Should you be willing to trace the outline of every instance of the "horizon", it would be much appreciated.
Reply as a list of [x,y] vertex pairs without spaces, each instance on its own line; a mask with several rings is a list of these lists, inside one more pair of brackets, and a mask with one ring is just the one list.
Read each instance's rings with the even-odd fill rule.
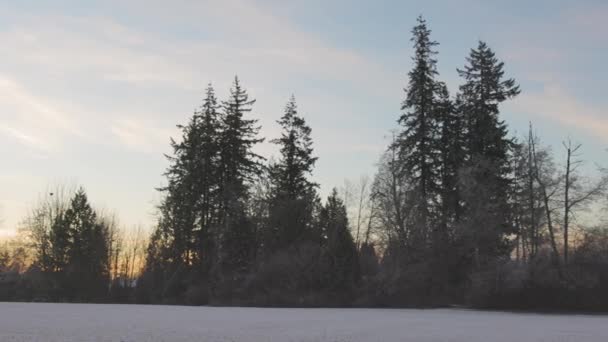
[[[291,94],[295,94],[300,112],[311,126],[315,153],[319,158],[312,177],[320,184],[323,197],[333,188],[362,175],[374,176],[375,164],[388,143],[386,138],[397,125],[412,54],[410,29],[421,12],[438,42],[439,79],[446,81],[453,96],[460,82],[456,72],[479,39],[486,41],[505,64],[506,76],[515,78],[522,88],[522,94],[502,107],[501,118],[508,123],[511,136],[522,137],[531,121],[544,144],[552,146],[558,159],[562,156],[561,141],[568,139],[581,143],[589,174],[605,159],[608,142],[608,99],[603,95],[608,86],[608,69],[601,66],[608,55],[608,44],[608,5],[593,0],[572,4],[565,1],[515,2],[505,6],[468,0],[469,7],[447,1],[436,3],[385,1],[382,6],[363,3],[343,9],[339,2],[324,4],[320,1],[284,4],[276,1],[233,0],[222,2],[184,2],[165,10],[161,4],[145,2],[148,10],[143,14],[137,10],[144,2],[98,2],[86,7],[72,0],[28,6],[21,3],[1,4],[0,41],[9,46],[0,73],[0,144],[5,167],[0,179],[4,195],[0,200],[0,236],[12,234],[23,216],[50,184],[66,183],[83,185],[95,205],[114,212],[124,226],[154,226],[154,205],[160,197],[155,188],[161,185],[167,163],[162,153],[170,153],[169,137],[180,137],[175,125],[185,123],[200,104],[207,84],[212,81],[220,99],[224,99],[235,74],[257,102],[249,118],[259,119],[262,129],[259,135],[268,139],[258,150],[269,158],[277,151],[267,142],[279,134],[278,120]],[[495,15],[474,23],[458,21],[459,14],[484,13],[488,10]]]

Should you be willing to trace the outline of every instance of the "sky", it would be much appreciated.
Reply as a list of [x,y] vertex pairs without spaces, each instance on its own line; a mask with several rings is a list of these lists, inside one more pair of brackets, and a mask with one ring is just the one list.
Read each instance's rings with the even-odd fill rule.
[[[257,102],[251,115],[262,125],[261,134],[271,139],[279,134],[277,122],[290,95],[295,94],[300,112],[311,126],[318,161],[314,176],[324,194],[345,180],[373,174],[376,163],[397,123],[411,62],[410,31],[418,15],[424,15],[438,43],[439,76],[454,94],[460,82],[456,69],[463,66],[469,50],[484,39],[505,63],[506,74],[519,82],[523,94],[502,106],[502,118],[508,123],[512,135],[522,137],[531,121],[545,143],[552,146],[558,158],[563,155],[561,142],[567,138],[582,143],[589,170],[608,161],[608,66],[608,4],[604,1],[484,1],[480,0],[408,1],[313,0],[301,1],[259,0],[196,0],[0,1],[0,179],[0,236],[11,234],[42,193],[59,184],[83,185],[96,206],[115,213],[123,225],[151,227],[160,195],[155,189],[163,184],[162,174],[168,164],[163,154],[170,152],[169,138],[180,136],[175,124],[185,123],[201,102],[206,85],[212,82],[220,98],[226,97],[235,74]],[[276,155],[276,149],[266,142],[257,149],[266,156]]]

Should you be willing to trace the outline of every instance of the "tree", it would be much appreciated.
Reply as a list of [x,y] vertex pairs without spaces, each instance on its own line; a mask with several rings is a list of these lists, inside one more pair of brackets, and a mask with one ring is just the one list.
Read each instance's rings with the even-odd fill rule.
[[559,253],[556,240],[556,232],[554,214],[557,210],[554,204],[556,195],[559,193],[562,179],[556,173],[554,164],[550,154],[546,151],[538,150],[537,145],[537,138],[533,136],[531,125],[530,130],[530,136],[529,140],[533,165],[533,176],[539,187],[541,197],[541,201],[544,209],[545,222],[549,235],[550,243],[553,255],[553,261],[561,275],[561,271],[559,259]]
[[436,218],[432,227],[432,252],[433,286],[443,291],[449,286],[450,270],[454,273],[453,260],[453,239],[456,230],[461,221],[463,213],[461,187],[459,181],[460,172],[464,165],[465,156],[463,127],[464,123],[462,112],[456,110],[458,99],[454,103],[450,98],[447,86],[442,83],[438,83],[436,111],[436,117],[439,127],[439,143],[437,147],[438,172],[437,207]]
[[236,76],[228,100],[222,103],[223,114],[221,118],[220,153],[221,191],[222,191],[224,219],[228,212],[229,201],[247,197],[247,183],[253,180],[261,171],[263,158],[252,151],[255,145],[265,140],[257,137],[260,129],[255,119],[247,119],[243,116],[250,112],[255,100],[250,100],[246,90],[241,85]]
[[379,232],[380,237],[386,245],[398,245],[400,251],[409,251],[411,246],[410,235],[411,237],[411,222],[410,213],[412,210],[413,195],[414,191],[410,181],[404,173],[400,172],[400,168],[397,153],[397,145],[393,142],[381,158],[378,169],[372,185],[372,191],[373,205],[377,211],[375,217],[378,223],[381,228]]
[[[368,176],[360,176],[357,189],[356,214],[354,218],[355,243],[358,250],[363,244],[368,244],[370,231],[369,222],[372,215],[370,187],[371,189],[369,178]],[[368,223],[366,233],[362,231],[367,220]],[[361,242],[361,235],[365,236]]]
[[461,109],[464,113],[467,124],[466,128],[469,159],[476,157],[484,157],[493,159],[497,163],[506,163],[511,142],[507,137],[508,133],[506,124],[499,119],[499,104],[518,95],[521,91],[513,78],[504,79],[504,63],[499,61],[492,50],[481,40],[477,48],[471,50],[467,60],[468,64],[462,69],[458,69],[458,74],[464,79],[464,84],[460,86]]
[[280,146],[281,159],[277,163],[273,165],[273,177],[275,180],[275,192],[288,198],[294,199],[301,196],[318,185],[308,180],[307,176],[311,175],[314,165],[318,158],[312,156],[313,150],[312,146],[311,129],[307,124],[303,117],[298,115],[297,106],[293,95],[286,106],[284,114],[278,122],[282,129],[281,137],[270,141]]
[[412,30],[415,53],[413,58],[414,67],[409,73],[409,81],[406,98],[401,108],[405,111],[398,120],[403,129],[398,138],[397,142],[401,172],[411,173],[411,179],[418,193],[419,200],[414,210],[416,231],[412,234],[419,247],[426,244],[429,232],[439,184],[437,148],[439,141],[438,102],[438,93],[442,88],[435,78],[438,74],[436,67],[437,60],[433,57],[438,53],[433,48],[439,44],[430,38],[431,31],[427,27],[426,22],[422,17],[418,17],[418,23]]
[[[262,171],[262,157],[253,151],[254,146],[265,139],[258,137],[259,127],[256,119],[246,119],[244,115],[250,112],[255,100],[250,100],[246,90],[240,84],[236,76],[229,97],[222,105],[223,113],[220,123],[219,180],[220,208],[218,224],[220,230],[217,236],[219,242],[218,251],[218,268],[215,277],[226,285],[215,286],[223,291],[230,291],[238,282],[253,263],[252,258],[255,254],[256,245],[255,240],[255,227],[246,213],[246,205],[249,194],[250,185]],[[230,280],[229,285],[224,282]]]
[[278,161],[270,165],[269,170],[271,191],[269,224],[266,241],[270,250],[285,248],[296,243],[311,239],[314,204],[317,184],[308,179],[318,158],[313,156],[311,129],[304,119],[298,115],[295,99],[293,95],[285,108],[285,113],[278,122],[282,129],[281,137],[270,141],[280,147],[280,157]]
[[346,207],[339,197],[336,189],[334,188],[320,214],[320,221],[325,237],[324,251],[328,262],[328,267],[329,287],[330,291],[338,291],[352,288],[359,278],[359,266],[358,255],[354,241],[349,229]]
[[192,261],[200,262],[211,258],[212,241],[211,226],[219,220],[217,211],[219,206],[219,167],[220,125],[217,101],[213,87],[209,85],[206,90],[206,96],[200,109],[196,111],[186,126],[178,125],[182,132],[182,138],[180,142],[171,139],[173,155],[167,157],[171,164],[165,174],[168,181],[167,187],[160,189],[167,194],[162,204],[165,223],[164,227],[170,230],[175,252],[173,258],[173,262],[188,264]]
[[[152,264],[146,268],[146,272],[156,272],[156,276],[146,277],[147,286],[169,289],[174,300],[191,286],[199,286],[197,282],[206,277],[216,258],[216,229],[221,219],[220,210],[222,203],[221,187],[220,148],[222,130],[218,103],[213,86],[209,84],[206,90],[202,105],[194,113],[186,125],[178,125],[182,135],[179,141],[171,139],[172,154],[166,156],[170,163],[164,175],[167,179],[167,186],[159,189],[164,194],[159,210],[158,234],[154,237],[165,241],[152,240],[150,248],[156,251],[150,254],[148,260]],[[152,256],[159,258],[153,261]]]
[[579,168],[582,164],[582,160],[579,159],[579,152],[582,146],[581,143],[573,146],[571,140],[562,144],[566,151],[566,159],[564,185],[563,220],[563,253],[564,263],[568,265],[569,257],[569,233],[572,216],[574,216],[577,209],[583,208],[596,199],[603,195],[608,187],[608,176],[601,177],[597,182],[593,183],[587,181],[579,174]]
[[200,112],[199,119],[199,128],[202,138],[202,142],[199,151],[201,155],[199,159],[199,169],[197,173],[197,188],[202,192],[198,207],[199,216],[198,229],[198,257],[201,259],[207,270],[211,267],[212,260],[214,256],[215,233],[212,228],[219,222],[218,211],[220,204],[220,169],[219,165],[220,151],[220,133],[221,135],[219,107],[213,87],[210,84],[207,89],[205,100]]
[[539,222],[538,217],[543,213],[538,210],[542,209],[539,204],[540,200],[540,195],[535,182],[534,173],[534,164],[532,158],[532,148],[530,141],[533,137],[530,135],[527,142],[523,142],[514,144],[512,163],[513,179],[510,196],[513,216],[513,220],[516,232],[515,245],[516,259],[526,261],[534,257],[539,246],[538,232],[539,230]]
[[65,245],[61,246],[53,247],[53,241],[51,240],[52,230],[60,227],[56,226],[69,206],[71,198],[75,192],[75,186],[57,186],[49,187],[40,197],[37,203],[23,221],[20,228],[20,232],[25,236],[28,246],[33,252],[33,263],[44,272],[49,271],[53,271],[54,265],[54,258],[53,253],[66,254]]
[[68,250],[68,262],[66,268],[66,274],[70,287],[75,292],[70,294],[74,299],[97,300],[104,299],[109,287],[110,273],[108,227],[100,221],[96,213],[89,203],[84,189],[80,188],[75,194],[71,201],[70,207],[65,211],[64,223],[67,227],[70,238]]
[[486,259],[505,253],[509,250],[504,237],[513,230],[508,218],[508,197],[510,182],[510,154],[514,143],[508,137],[507,125],[499,117],[499,105],[506,100],[514,97],[521,92],[513,79],[504,79],[504,63],[499,61],[486,43],[480,41],[477,48],[471,51],[464,68],[457,71],[465,82],[460,86],[459,109],[464,117],[466,134],[465,139],[466,152],[464,176],[465,202],[468,209],[467,218],[473,244],[473,258],[478,266],[481,258]]
[[74,243],[72,233],[70,230],[69,223],[66,217],[68,207],[65,211],[58,213],[56,217],[51,224],[48,240],[50,244],[50,250],[48,266],[45,269],[53,284],[53,291],[52,295],[62,298],[66,298],[71,288],[71,281],[68,277],[67,273],[71,264],[71,259],[70,254]]
[[439,168],[440,178],[440,191],[441,215],[440,224],[443,234],[448,234],[451,226],[455,225],[460,221],[462,214],[462,207],[460,197],[459,180],[459,174],[464,164],[465,155],[464,118],[461,112],[455,109],[459,106],[460,99],[457,99],[455,104],[449,97],[449,93],[445,84],[440,84],[439,92],[438,119],[441,128],[439,150],[439,156],[440,164]]

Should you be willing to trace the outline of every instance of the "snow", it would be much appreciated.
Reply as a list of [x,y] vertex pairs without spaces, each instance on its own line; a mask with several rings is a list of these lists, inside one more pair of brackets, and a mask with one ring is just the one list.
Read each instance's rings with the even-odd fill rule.
[[0,303],[0,341],[20,342],[25,341],[65,342],[86,341],[153,342],[168,341],[246,341],[250,342],[277,341],[295,342],[314,341],[348,342],[375,341],[429,342],[433,341],[466,342],[536,341],[543,342],[608,342],[608,316],[526,314],[444,309],[426,310],[390,309],[293,309],[237,308],[125,305],[14,303]]

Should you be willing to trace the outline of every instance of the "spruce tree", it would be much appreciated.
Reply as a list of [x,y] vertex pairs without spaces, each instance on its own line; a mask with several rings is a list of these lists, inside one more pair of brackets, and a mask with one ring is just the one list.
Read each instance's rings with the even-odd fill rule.
[[151,273],[143,278],[152,293],[155,287],[161,288],[167,297],[177,297],[191,285],[206,277],[215,258],[215,228],[220,220],[219,209],[221,205],[220,186],[220,118],[218,102],[213,87],[208,85],[202,105],[194,113],[186,125],[177,125],[182,135],[179,141],[171,139],[172,154],[166,156],[170,164],[164,175],[167,180],[167,185],[160,189],[164,194],[159,210],[159,218],[155,240],[150,242],[149,249],[156,251],[152,254],[156,259],[149,259],[146,272]]
[[263,158],[253,151],[254,146],[264,140],[258,137],[259,127],[256,119],[249,119],[244,116],[251,112],[255,100],[249,98],[247,92],[241,85],[236,76],[229,97],[222,103],[223,113],[221,120],[219,167],[221,205],[219,219],[219,259],[220,275],[224,280],[237,277],[244,274],[251,265],[256,246],[253,226],[246,214],[246,202],[251,183],[261,172]]
[[170,165],[164,174],[167,179],[167,186],[161,189],[165,194],[160,207],[160,212],[162,223],[158,225],[166,230],[166,235],[171,237],[170,262],[177,266],[184,264],[189,264],[193,256],[196,218],[196,210],[200,195],[196,190],[197,181],[198,149],[200,145],[201,137],[198,131],[198,118],[195,114],[186,126],[176,125],[182,132],[182,138],[179,142],[171,138],[172,155],[167,155]]
[[[441,212],[439,225],[444,234],[448,234],[459,221],[462,211],[459,193],[458,174],[464,163],[464,138],[463,129],[464,121],[461,113],[456,110],[457,105],[450,99],[446,84],[439,84],[439,90],[438,121],[440,125],[440,141],[438,153],[440,164],[439,168],[440,180],[440,194]],[[454,102],[458,103],[458,99]]]
[[504,79],[504,63],[499,61],[492,50],[483,42],[479,42],[478,47],[471,50],[465,68],[458,71],[464,82],[460,87],[460,110],[464,115],[466,135],[466,165],[463,182],[465,189],[463,194],[467,209],[467,222],[475,264],[487,261],[493,257],[507,252],[506,234],[512,232],[512,226],[509,220],[509,211],[508,198],[510,182],[510,154],[514,143],[508,137],[507,125],[499,117],[499,104],[518,95],[520,91],[514,79]]
[[452,238],[460,220],[462,210],[460,197],[459,172],[464,162],[463,139],[462,129],[463,123],[462,117],[459,112],[455,110],[455,106],[449,95],[446,85],[438,82],[438,97],[436,118],[440,128],[439,133],[439,144],[437,148],[439,185],[437,195],[438,195],[437,216],[432,228],[432,248],[433,256],[431,260],[433,269],[431,282],[433,290],[442,292],[449,286],[450,272],[453,252],[452,243]]
[[285,109],[285,113],[278,122],[282,129],[281,137],[271,141],[280,146],[280,159],[269,167],[271,188],[269,227],[267,227],[265,242],[267,251],[287,247],[296,242],[311,238],[311,230],[316,184],[308,179],[311,173],[317,158],[312,156],[313,151],[311,135],[311,129],[302,117],[298,115],[295,99],[293,95]]
[[218,211],[220,204],[220,161],[220,115],[218,111],[219,107],[213,86],[209,85],[206,91],[206,96],[203,104],[196,116],[196,123],[200,138],[200,145],[197,149],[198,153],[195,184],[197,189],[198,199],[196,211],[197,215],[197,236],[198,258],[205,270],[208,270],[214,257],[215,234],[214,227],[219,222]]
[[70,207],[65,214],[65,223],[69,228],[69,233],[71,238],[68,250],[67,276],[69,283],[68,295],[75,299],[82,300],[101,300],[107,295],[110,277],[109,270],[110,265],[109,258],[109,242],[107,226],[99,221],[96,213],[91,206],[84,189],[80,188],[72,198]]
[[477,158],[486,158],[498,163],[507,164],[508,156],[512,142],[507,136],[508,132],[505,122],[499,118],[499,105],[503,102],[518,95],[520,90],[514,79],[504,79],[504,63],[498,60],[494,53],[485,42],[480,41],[477,48],[471,50],[464,69],[459,69],[458,73],[464,79],[464,84],[460,86],[460,94],[462,98],[461,109],[464,113],[467,124],[467,143],[469,160]]
[[67,223],[64,217],[64,213],[59,213],[52,223],[49,234],[51,267],[50,271],[58,273],[64,272],[68,262],[68,255],[70,244],[70,235],[69,228],[66,223]]
[[194,113],[187,125],[180,125],[176,126],[182,131],[182,137],[180,141],[170,140],[173,152],[168,158],[170,165],[165,174],[167,178],[168,185],[161,189],[165,194],[161,208],[162,223],[161,227],[167,230],[172,242],[172,252],[171,261],[177,264],[189,264],[193,262],[199,262],[211,247],[211,226],[219,220],[217,216],[217,209],[219,205],[219,142],[220,126],[217,100],[213,88],[210,84],[206,91],[206,96],[200,109]]
[[440,181],[438,149],[440,134],[440,127],[438,118],[439,94],[441,88],[436,78],[438,74],[436,66],[437,62],[434,56],[438,53],[433,49],[439,44],[430,38],[431,31],[427,27],[426,22],[422,17],[418,17],[418,23],[412,30],[415,53],[413,58],[414,66],[410,72],[406,98],[402,106],[403,113],[398,120],[403,129],[396,142],[398,149],[400,167],[403,172],[408,173],[418,193],[419,200],[416,204],[413,211],[415,226],[413,236],[416,245],[421,249],[427,242],[439,185]]
[[320,214],[320,222],[324,235],[325,239],[323,247],[328,265],[327,275],[328,279],[328,288],[331,292],[352,289],[360,277],[358,255],[354,241],[349,228],[348,219],[345,205],[339,197],[336,189],[334,188]]
[[283,195],[291,199],[295,199],[302,196],[316,186],[316,184],[308,180],[307,176],[311,174],[315,163],[318,158],[311,156],[313,152],[311,134],[311,129],[302,117],[298,115],[295,97],[292,96],[285,109],[285,113],[278,122],[282,129],[282,133],[280,138],[271,141],[280,146],[281,159],[274,166],[274,172],[273,177],[275,181],[274,187],[277,194]]
[[246,114],[251,112],[255,99],[250,100],[246,90],[240,84],[238,77],[235,78],[228,100],[222,103],[223,114],[221,118],[220,155],[221,188],[223,203],[223,220],[228,213],[229,201],[242,199],[247,196],[248,182],[252,181],[261,171],[263,158],[252,151],[256,144],[263,142],[264,138],[257,138],[260,128],[257,124],[257,120],[244,118]]

